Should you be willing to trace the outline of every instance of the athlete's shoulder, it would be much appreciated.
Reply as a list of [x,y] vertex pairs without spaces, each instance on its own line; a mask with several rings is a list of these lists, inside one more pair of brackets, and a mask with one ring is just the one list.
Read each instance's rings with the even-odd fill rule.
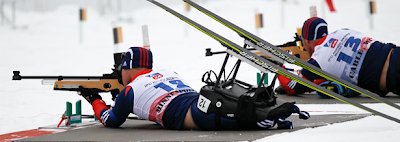
[[[302,69],[301,72],[301,76],[313,81],[313,80],[317,79],[321,79],[323,77],[318,76],[320,75],[315,74],[312,72],[308,70],[304,69]],[[312,58],[311,57],[308,61],[307,59],[307,62],[313,65],[318,68],[321,68],[320,64],[317,62],[318,61]]]
[[[347,29],[339,29],[323,37],[317,44],[314,49],[314,53],[316,53],[311,56],[314,58],[318,58],[317,56],[319,51],[324,49],[323,53],[329,53],[333,51],[332,49],[333,49],[337,46],[340,41],[346,37],[348,38],[348,37],[361,34],[363,34],[355,30]],[[319,55],[321,56],[325,56],[325,54],[323,55]],[[324,48],[327,47],[329,48]],[[328,50],[330,51],[325,51]]]
[[153,77],[158,75],[159,77],[164,76],[172,76],[170,75],[174,76],[177,75],[174,71],[167,69],[157,69],[159,70],[154,70],[146,75],[145,77]]
[[168,69],[160,69],[156,71],[159,72],[165,72],[172,73],[176,74],[175,71]]
[[338,36],[351,35],[362,34],[362,33],[356,30],[344,28],[342,29],[340,29],[333,32],[328,35],[334,36]]
[[151,70],[153,71],[148,73],[148,74],[152,74],[163,73],[175,73],[175,72],[169,69],[158,69],[154,70]]
[[130,95],[134,95],[133,89],[132,85],[134,84],[129,84],[119,93],[122,94],[125,96]]
[[307,60],[307,62],[319,68],[320,68],[320,66],[318,62],[316,62],[318,61],[313,58],[311,58]]

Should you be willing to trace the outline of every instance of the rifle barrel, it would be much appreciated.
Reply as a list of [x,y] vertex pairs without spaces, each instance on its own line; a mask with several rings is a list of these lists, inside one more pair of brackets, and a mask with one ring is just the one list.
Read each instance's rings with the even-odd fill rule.
[[20,71],[13,71],[13,75],[14,73],[12,80],[30,79],[55,79],[59,80],[68,79],[83,79],[87,80],[94,79],[101,79],[104,77],[102,76],[60,76],[62,75],[58,76],[22,76],[20,75]]

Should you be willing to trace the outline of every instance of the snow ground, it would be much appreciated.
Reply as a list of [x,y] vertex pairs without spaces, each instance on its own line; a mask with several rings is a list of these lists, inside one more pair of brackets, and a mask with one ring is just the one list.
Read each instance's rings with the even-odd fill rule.
[[[118,17],[114,16],[100,16],[95,9],[88,8],[88,20],[83,23],[83,43],[79,43],[79,36],[78,5],[64,5],[51,12],[33,12],[17,11],[16,27],[12,28],[7,25],[0,26],[0,124],[0,134],[37,128],[43,126],[57,124],[64,110],[66,101],[74,102],[82,98],[74,92],[60,91],[53,91],[51,85],[42,85],[40,80],[33,80],[11,81],[12,71],[17,70],[21,71],[21,75],[76,75],[99,76],[105,73],[111,73],[113,48],[112,23]],[[366,0],[333,1],[337,12],[333,13],[328,12],[327,6],[322,4],[323,0],[310,0],[306,1],[292,0],[287,0],[283,6],[280,0],[220,0],[216,1],[202,1],[198,3],[228,20],[274,44],[280,44],[293,40],[293,34],[309,16],[309,6],[316,5],[318,9],[318,14],[328,22],[330,32],[342,28],[355,29],[383,42],[391,42],[400,46],[399,7],[400,1],[386,0],[377,0],[377,12],[373,17],[373,29],[371,29]],[[150,44],[154,55],[154,69],[168,68],[174,70],[186,79],[192,87],[199,90],[204,84],[200,81],[203,73],[209,70],[219,71],[224,55],[205,57],[205,48],[210,48],[214,51],[225,50],[219,43],[156,6],[147,6],[130,13],[122,13],[121,17],[132,21],[119,21],[118,25],[122,27],[123,37],[123,43],[119,44],[119,51],[123,52],[130,46],[142,46],[141,25],[149,25]],[[400,130],[399,124],[378,116],[371,116],[358,120],[352,121],[315,128],[309,128],[294,132],[280,134],[258,140],[260,141],[358,141],[370,142],[381,141],[398,141]],[[243,40],[235,33],[196,10],[192,8],[190,12],[184,13],[184,2],[166,5],[172,8],[227,38],[241,45]],[[310,111],[312,115],[319,115],[337,113],[367,113],[351,105],[337,104],[322,105],[318,104],[299,104],[302,110]],[[243,63],[238,78],[244,81],[255,84],[257,70]],[[364,104],[370,107],[400,119],[400,112],[382,104]],[[255,11],[263,13],[264,17],[264,27],[256,32],[254,20]],[[91,106],[84,102],[82,108],[83,114],[92,114]],[[107,103],[112,103],[110,95],[101,94]],[[4,11],[11,11],[9,7],[5,7]]]

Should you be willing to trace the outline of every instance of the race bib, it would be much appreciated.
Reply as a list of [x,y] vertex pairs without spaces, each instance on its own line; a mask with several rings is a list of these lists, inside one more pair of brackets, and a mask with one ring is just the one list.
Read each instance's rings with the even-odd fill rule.
[[202,112],[207,113],[209,106],[211,102],[211,101],[205,97],[201,95],[199,95],[199,98],[197,104],[197,108],[202,111]]

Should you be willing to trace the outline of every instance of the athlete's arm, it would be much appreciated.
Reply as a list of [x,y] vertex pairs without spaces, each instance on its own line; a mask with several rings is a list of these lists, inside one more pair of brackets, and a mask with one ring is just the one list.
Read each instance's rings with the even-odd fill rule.
[[133,96],[134,96],[132,88],[129,86],[120,92],[120,93],[116,98],[114,107],[108,108],[110,107],[107,107],[103,100],[97,99],[99,100],[94,101],[92,105],[96,116],[104,126],[109,127],[118,127],[123,123],[124,123],[129,114],[133,112]]
[[[278,79],[280,82],[280,83],[285,90],[289,95],[294,95],[301,94],[305,92],[312,91],[311,89],[301,84],[287,78],[281,75],[278,75]],[[325,80],[324,78],[309,71],[304,69],[302,69],[299,74],[299,76],[317,84],[319,84],[321,83],[321,79]],[[319,64],[313,59],[309,59],[307,62],[319,68],[320,68]]]

